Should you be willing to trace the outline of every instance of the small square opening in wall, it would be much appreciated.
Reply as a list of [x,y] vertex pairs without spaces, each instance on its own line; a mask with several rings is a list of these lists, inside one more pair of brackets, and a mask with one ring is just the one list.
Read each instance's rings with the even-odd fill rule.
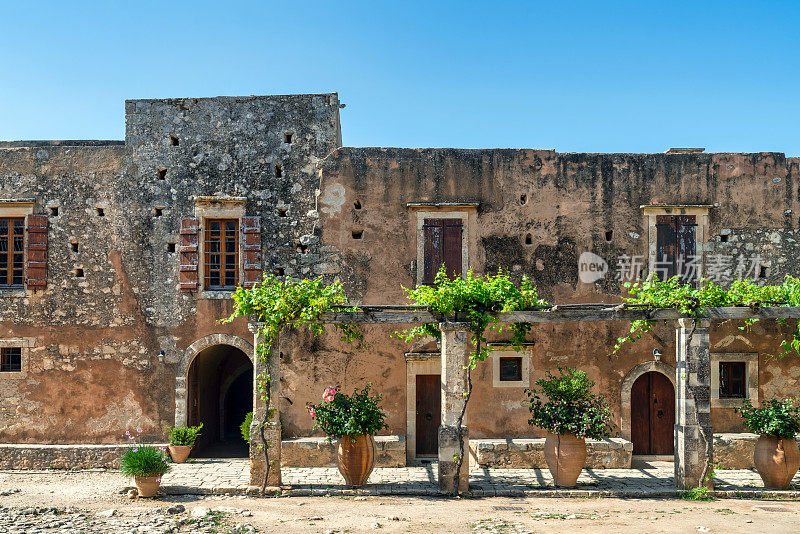
[[105,215],[105,213],[104,208],[100,207],[97,207],[96,210],[96,215],[99,217],[104,217]]
[[22,351],[21,347],[3,347],[0,351],[0,372],[22,372]]
[[281,178],[282,176],[282,167],[280,164],[276,164],[275,167],[275,177],[277,178]]
[[165,180],[166,178],[167,173],[167,169],[165,168],[159,168],[157,172],[158,178],[161,180]]
[[287,217],[288,210],[288,206],[278,206],[277,205],[276,210],[278,217]]
[[525,194],[521,194],[520,197],[519,201],[521,205],[525,205],[527,202],[527,195]]
[[362,239],[363,235],[363,230],[353,230],[352,233],[352,238],[358,240]]
[[167,243],[167,252],[170,253],[175,253],[176,251],[176,243],[174,242],[169,242],[171,243]]
[[727,234],[721,234],[720,237],[720,242],[724,242],[722,243],[728,242],[729,238],[729,235]]
[[71,251],[75,253],[77,253],[79,250],[79,245],[77,241],[71,243]]
[[50,215],[54,217],[60,216],[59,215],[59,207],[57,206],[51,206],[50,209]]
[[84,278],[84,269],[82,268],[75,268],[74,273],[76,278]]
[[609,230],[605,232],[605,241],[607,242],[611,242],[613,237],[613,231],[611,230]]
[[161,217],[163,214],[163,208],[159,207],[155,207],[154,210],[154,216],[157,217]]
[[517,382],[522,381],[522,357],[499,357],[500,375],[500,382]]
[[293,132],[285,132],[284,135],[284,143],[289,144],[291,144],[293,140]]
[[282,267],[277,267],[276,269],[275,267],[274,274],[275,276],[280,277],[285,276],[285,269]]
[[762,279],[766,279],[768,276],[768,267],[763,265],[759,266],[759,271],[758,278]]
[[298,242],[296,244],[296,249],[299,254],[306,254],[309,246],[302,243]]
[[354,202],[354,208],[355,210],[359,210],[363,208],[362,207],[360,202],[357,198]]
[[532,245],[533,243],[532,238],[532,234],[528,233],[525,237],[525,245]]
[[177,136],[175,135],[170,135],[170,146],[179,146],[179,140]]

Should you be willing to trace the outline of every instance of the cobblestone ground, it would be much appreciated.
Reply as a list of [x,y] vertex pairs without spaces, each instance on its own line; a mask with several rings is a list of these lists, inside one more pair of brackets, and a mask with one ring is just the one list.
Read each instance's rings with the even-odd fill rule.
[[71,534],[98,532],[113,534],[147,533],[152,534],[183,533],[215,533],[248,534],[256,532],[255,526],[243,521],[252,516],[252,512],[230,507],[210,508],[199,506],[188,512],[182,504],[148,510],[122,511],[111,509],[93,512],[72,507],[65,508],[51,507],[0,508],[0,534],[41,534],[48,533]]
[[[575,496],[600,494],[624,496],[668,496],[677,493],[673,481],[673,464],[669,462],[651,462],[640,468],[583,470],[575,490],[554,490],[549,470],[533,469],[486,469],[474,468],[470,470],[470,489],[473,496],[514,495],[546,495],[556,493]],[[282,468],[283,483],[291,488],[286,491],[290,495],[336,494],[340,493],[425,495],[438,494],[437,465],[433,463],[421,467],[381,468],[373,470],[367,487],[357,490],[350,490],[344,486],[344,481],[336,468]],[[237,460],[196,460],[192,463],[175,465],[172,471],[165,476],[162,483],[168,493],[202,492],[207,493],[243,493],[247,491],[249,462],[245,459]],[[764,490],[760,477],[754,470],[717,470],[714,489],[722,496],[763,496]],[[800,472],[794,479],[796,491],[778,492],[783,495],[800,497]]]

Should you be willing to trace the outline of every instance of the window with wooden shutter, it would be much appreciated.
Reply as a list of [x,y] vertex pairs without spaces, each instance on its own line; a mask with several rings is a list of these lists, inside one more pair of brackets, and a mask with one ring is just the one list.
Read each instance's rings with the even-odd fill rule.
[[24,251],[24,218],[0,218],[0,287],[4,288],[23,287]]
[[686,283],[692,283],[697,279],[696,252],[696,243],[695,230],[697,225],[695,215],[657,215],[656,220],[656,260],[652,270],[657,273],[660,279],[665,280],[677,275]]
[[251,288],[261,281],[263,276],[262,261],[261,230],[261,217],[242,217],[242,235],[244,262],[244,268],[243,287],[247,288]]
[[434,284],[435,276],[444,264],[449,277],[453,278],[462,276],[462,236],[463,224],[461,219],[443,219],[425,218],[423,225],[424,247],[423,284]]
[[[28,241],[27,248],[27,276],[26,283],[28,288],[36,289],[39,288],[46,288],[47,284],[48,234],[48,218],[43,215],[31,215],[27,216]],[[21,267],[19,273],[21,277]]]
[[204,224],[204,288],[208,290],[233,290],[238,286],[239,269],[239,225],[237,219],[207,219]]
[[746,370],[747,366],[746,362],[719,362],[719,398],[746,398]]
[[198,236],[198,219],[194,217],[186,217],[181,220],[179,254],[179,289],[182,291],[194,291],[198,289],[199,282],[198,267],[198,245],[199,241]]

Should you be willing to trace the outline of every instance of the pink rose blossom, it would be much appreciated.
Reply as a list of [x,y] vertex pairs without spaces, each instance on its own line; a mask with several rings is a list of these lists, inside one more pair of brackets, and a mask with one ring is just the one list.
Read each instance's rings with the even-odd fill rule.
[[331,387],[327,387],[324,392],[322,397],[324,401],[329,402],[333,400],[336,394],[337,393],[335,388]]
[[310,417],[314,418],[315,416],[315,411],[313,407],[309,408]]

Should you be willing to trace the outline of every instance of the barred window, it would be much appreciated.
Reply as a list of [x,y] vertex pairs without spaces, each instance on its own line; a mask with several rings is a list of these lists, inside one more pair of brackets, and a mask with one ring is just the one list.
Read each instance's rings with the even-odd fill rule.
[[23,276],[24,268],[24,218],[0,218],[0,287],[22,287],[24,280]]
[[238,219],[208,219],[205,226],[204,249],[204,288],[210,290],[234,290],[238,284],[239,256]]
[[22,349],[19,347],[4,347],[0,349],[0,372],[20,372],[22,369]]

